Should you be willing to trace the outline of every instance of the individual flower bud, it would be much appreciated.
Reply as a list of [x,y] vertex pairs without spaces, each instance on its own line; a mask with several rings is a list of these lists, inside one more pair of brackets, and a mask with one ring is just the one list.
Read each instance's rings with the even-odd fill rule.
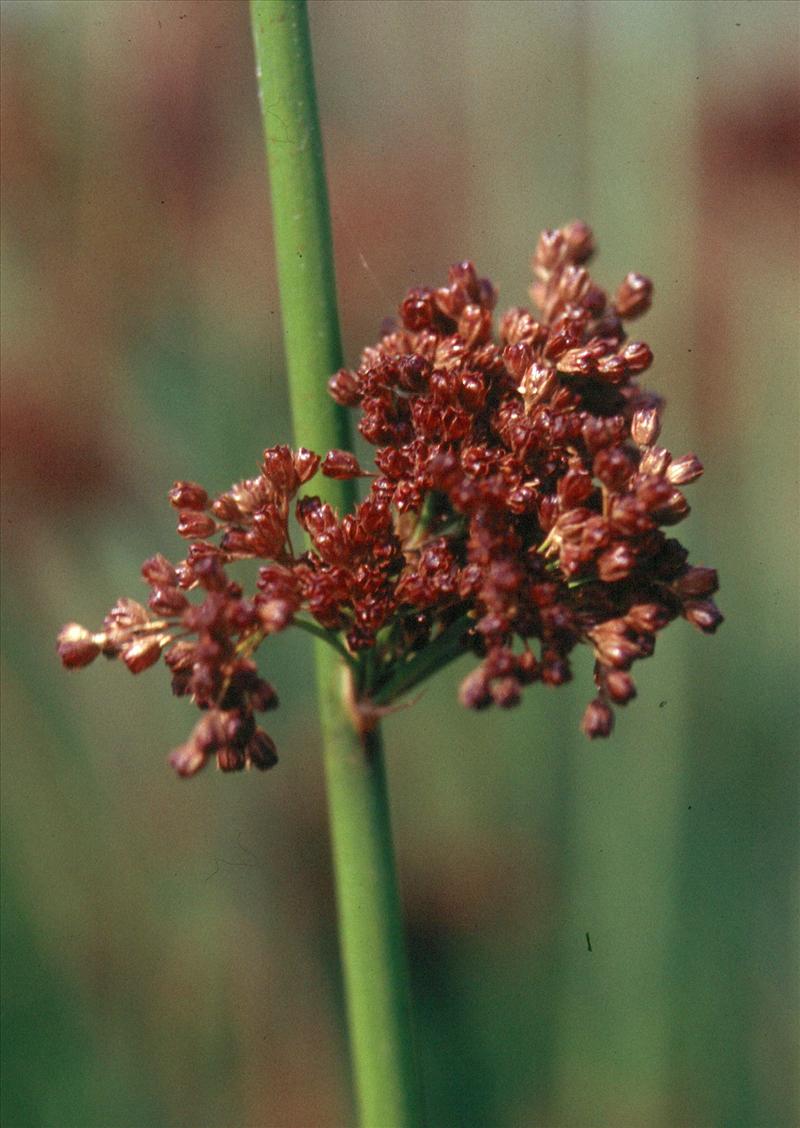
[[223,745],[217,750],[216,754],[217,764],[219,769],[224,772],[232,772],[244,770],[245,765],[245,755],[243,750],[237,747],[230,745]]
[[365,473],[360,466],[356,457],[349,451],[334,449],[327,453],[321,467],[324,476],[335,479],[349,479],[361,476]]
[[690,453],[677,460],[673,460],[666,471],[667,478],[673,484],[679,486],[691,483],[701,476],[704,468],[697,456]]
[[177,582],[177,571],[172,563],[159,553],[145,560],[141,568],[141,574],[147,583],[155,587],[165,587],[174,586]]
[[707,600],[687,601],[682,608],[682,613],[686,620],[704,633],[714,633],[719,625],[724,621],[723,617],[713,600]]
[[653,360],[653,352],[645,342],[630,342],[623,350],[621,355],[628,373],[638,374],[649,368]]
[[643,475],[651,475],[656,477],[660,477],[664,475],[671,461],[671,456],[670,452],[663,448],[653,446],[644,451],[639,466],[639,472]]
[[626,579],[631,573],[636,564],[636,557],[628,545],[624,543],[618,543],[605,550],[597,558],[597,570],[599,578],[606,583],[614,583]]
[[165,616],[174,616],[180,614],[188,605],[188,601],[181,591],[176,587],[154,588],[148,601],[150,608],[157,614]]
[[258,727],[245,749],[245,758],[246,766],[255,768],[264,771],[273,768],[278,762],[277,750],[274,742],[270,736]]
[[211,517],[201,512],[190,510],[181,510],[177,530],[179,535],[187,539],[198,539],[206,537],[216,531],[216,521]]
[[625,616],[625,622],[633,630],[640,633],[654,633],[663,629],[670,621],[672,617],[667,607],[658,603],[641,603],[631,606]]
[[655,407],[640,408],[634,413],[631,426],[631,434],[634,441],[639,447],[646,448],[651,447],[659,437],[661,426],[660,411]]
[[184,481],[176,481],[168,495],[170,503],[179,510],[204,511],[208,505],[209,500],[207,492],[200,486],[195,483]]
[[472,348],[487,341],[491,337],[492,319],[491,311],[475,304],[468,304],[459,315],[457,326],[459,335],[463,338],[468,347]]
[[465,707],[477,710],[487,707],[491,702],[491,697],[485,675],[481,668],[477,668],[465,677],[460,685],[458,694],[460,703]]
[[617,447],[608,447],[599,451],[595,457],[593,465],[594,474],[607,488],[617,491],[623,489],[634,471],[630,459],[622,449]]
[[636,696],[636,687],[633,679],[629,673],[622,670],[610,669],[604,672],[602,681],[608,695],[616,705],[624,705]]
[[160,656],[161,650],[160,637],[147,637],[136,639],[122,646],[120,652],[123,660],[132,674],[139,674],[157,662]]
[[569,509],[579,505],[591,495],[595,488],[590,474],[583,469],[571,468],[560,480],[557,488],[558,496],[562,506]]
[[251,711],[244,712],[239,710],[234,710],[227,715],[223,723],[224,743],[242,749],[251,739],[255,731],[255,721]]
[[502,708],[510,708],[518,705],[521,697],[520,684],[516,677],[509,676],[497,679],[492,684],[490,689],[491,697],[495,704]]
[[267,634],[277,633],[283,630],[291,623],[294,613],[294,607],[292,603],[284,599],[275,598],[259,605],[258,611],[262,627]]
[[100,654],[101,648],[94,640],[90,632],[76,623],[69,623],[62,628],[58,635],[57,642],[57,652],[62,663],[67,669],[77,669],[87,666]]
[[554,368],[537,362],[530,365],[523,375],[522,380],[517,390],[524,400],[526,409],[529,413],[538,404],[551,397],[558,386],[558,378]]
[[125,597],[121,597],[116,602],[104,619],[104,625],[108,630],[121,631],[126,631],[148,624],[149,616],[145,607],[135,600]]
[[581,263],[587,260],[594,252],[594,241],[592,229],[584,222],[577,220],[569,223],[562,230],[570,260],[575,263]]
[[294,468],[299,480],[300,484],[304,484],[313,477],[317,471],[320,461],[320,456],[306,448],[301,447],[294,453]]
[[340,406],[353,407],[357,406],[361,399],[358,378],[350,371],[346,369],[341,369],[328,380],[328,389],[331,396]]
[[636,272],[631,272],[626,277],[617,292],[614,303],[620,316],[627,319],[631,319],[640,316],[650,308],[653,290],[652,282],[646,277]]
[[258,712],[263,712],[275,709],[278,705],[279,701],[278,696],[273,686],[265,680],[259,679],[257,683],[250,691],[249,699],[251,707]]
[[298,476],[295,468],[293,455],[291,450],[286,444],[280,444],[264,450],[262,460],[262,474],[275,490],[282,494],[294,492],[299,484]]
[[196,774],[204,767],[207,761],[207,756],[192,739],[174,749],[168,757],[168,761],[178,775],[184,778],[188,778]]
[[605,701],[597,697],[586,707],[581,724],[582,731],[589,739],[604,738],[609,736],[613,728],[614,716],[612,709]]
[[227,523],[239,521],[243,518],[243,514],[235,498],[232,497],[230,493],[223,493],[216,499],[211,506],[211,511],[216,518],[221,521]]
[[178,640],[165,653],[164,657],[166,665],[174,672],[183,672],[191,670],[197,656],[197,649],[195,644],[185,640]]
[[718,575],[716,569],[697,566],[688,568],[686,572],[675,580],[672,586],[678,596],[683,599],[700,597],[712,595],[718,590]]

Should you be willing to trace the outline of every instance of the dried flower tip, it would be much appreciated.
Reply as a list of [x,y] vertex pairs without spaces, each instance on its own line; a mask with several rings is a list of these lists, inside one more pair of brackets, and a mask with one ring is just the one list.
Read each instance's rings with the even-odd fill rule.
[[582,731],[589,739],[604,738],[609,736],[613,728],[614,716],[612,709],[605,701],[598,697],[588,704],[584,713],[581,724]]
[[360,466],[356,457],[349,451],[334,449],[327,453],[321,467],[324,476],[335,479],[349,479],[361,476],[365,473]]
[[666,476],[671,483],[678,486],[688,484],[698,479],[702,475],[704,467],[695,454],[690,453],[677,460],[673,460],[666,471]]
[[653,290],[652,282],[646,277],[636,272],[631,272],[626,277],[617,292],[615,299],[616,308],[621,317],[631,319],[642,315],[650,308]]
[[69,623],[62,628],[58,635],[57,642],[57,652],[62,663],[67,669],[77,669],[87,666],[101,653],[101,647],[95,642],[91,633],[83,627],[76,623]]
[[659,437],[661,426],[660,411],[655,407],[640,408],[634,413],[631,426],[631,434],[634,441],[641,448],[651,447]]
[[198,484],[186,481],[176,481],[168,495],[170,503],[177,509],[184,510],[202,511],[207,508],[209,500],[207,492]]

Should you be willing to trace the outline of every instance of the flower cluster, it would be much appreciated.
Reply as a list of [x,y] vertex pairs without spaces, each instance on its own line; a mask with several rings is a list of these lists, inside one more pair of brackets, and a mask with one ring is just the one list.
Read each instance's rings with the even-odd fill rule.
[[[170,757],[180,775],[194,774],[213,754],[223,771],[275,763],[275,746],[253,717],[278,703],[274,689],[258,673],[252,655],[265,638],[294,622],[328,639],[351,670],[353,716],[364,725],[430,673],[468,650],[481,659],[459,688],[461,702],[472,708],[515,706],[531,682],[559,685],[571,679],[570,654],[579,642],[593,647],[596,694],[585,710],[582,729],[589,737],[608,736],[613,724],[612,705],[625,705],[636,693],[630,666],[653,652],[657,632],[680,614],[703,632],[713,632],[723,619],[711,597],[718,586],[714,569],[688,565],[686,549],[663,531],[690,511],[682,489],[703,472],[696,455],[675,458],[658,444],[663,402],[635,380],[653,361],[648,345],[627,339],[625,323],[648,310],[653,290],[646,277],[629,273],[611,299],[593,282],[584,265],[593,251],[591,231],[581,222],[542,235],[534,255],[531,296],[539,312],[515,307],[503,315],[493,338],[494,288],[467,262],[451,267],[446,287],[411,290],[377,344],[365,350],[357,370],[340,370],[328,384],[339,405],[360,410],[359,431],[375,449],[375,471],[364,470],[350,452],[267,449],[258,475],[213,498],[193,482],[176,483],[169,498],[179,512],[178,532],[191,542],[186,559],[174,566],[160,555],[145,562],[142,574],[151,588],[149,607],[121,599],[95,635],[72,623],[58,637],[63,664],[82,667],[100,653],[120,657],[135,674],[164,656],[176,694],[189,695],[204,713],[191,738]],[[368,493],[351,514],[339,514],[317,496],[298,492],[318,471],[331,478],[366,478]],[[225,569],[242,557],[263,560],[254,594],[246,595]],[[308,536],[309,549],[296,553],[289,534],[293,516]]]

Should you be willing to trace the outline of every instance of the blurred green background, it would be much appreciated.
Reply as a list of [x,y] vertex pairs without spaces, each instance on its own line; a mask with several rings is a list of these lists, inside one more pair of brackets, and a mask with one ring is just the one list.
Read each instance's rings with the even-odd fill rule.
[[[797,1100],[798,378],[798,6],[779,2],[327,1],[310,5],[335,228],[345,350],[352,363],[410,284],[439,283],[449,263],[469,256],[500,286],[500,308],[527,302],[528,260],[539,230],[581,216],[594,226],[601,249],[594,272],[611,287],[631,268],[654,277],[658,299],[642,330],[658,358],[646,381],[669,400],[662,440],[677,454],[696,449],[708,472],[689,492],[695,511],[680,531],[696,562],[719,567],[726,624],[714,640],[676,623],[638,675],[640,690],[609,743],[589,745],[577,731],[591,670],[584,659],[572,687],[532,689],[518,712],[468,715],[455,706],[456,668],[387,725],[392,802],[413,967],[416,1018],[432,1128],[788,1128],[800,1122]],[[290,439],[265,174],[246,5],[235,0],[19,0],[2,4],[3,264],[3,1123],[6,1128],[336,1128],[352,1125],[323,786],[306,639],[282,636],[265,656],[284,700],[271,726],[283,759],[271,775],[177,781],[164,759],[194,720],[159,670],[134,680],[112,663],[72,677],[57,666],[54,634],[68,618],[96,625],[117,594],[144,595],[137,567],[151,552],[181,553],[165,494],[174,478],[196,478],[215,491],[254,471],[263,446]]]

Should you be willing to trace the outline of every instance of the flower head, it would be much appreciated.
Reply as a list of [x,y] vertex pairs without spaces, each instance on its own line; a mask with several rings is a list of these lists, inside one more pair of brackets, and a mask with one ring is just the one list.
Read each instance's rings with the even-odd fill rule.
[[[359,367],[332,375],[328,389],[339,405],[360,410],[359,430],[375,448],[375,472],[361,467],[352,453],[271,447],[264,452],[259,474],[212,498],[196,483],[176,482],[169,499],[179,512],[178,532],[192,543],[177,566],[155,555],[141,569],[151,589],[149,608],[121,599],[95,635],[71,623],[58,638],[64,665],[83,667],[99,653],[120,657],[135,674],[164,656],[177,695],[189,695],[205,713],[188,742],[170,756],[177,773],[191,776],[213,756],[222,770],[273,766],[274,746],[252,715],[277,704],[276,692],[258,673],[252,656],[266,638],[296,622],[324,633],[352,668],[355,714],[364,723],[433,670],[467,650],[479,659],[458,695],[466,707],[515,707],[532,681],[557,686],[571,679],[570,654],[582,642],[595,653],[595,693],[585,712],[582,728],[590,738],[610,735],[614,707],[635,697],[631,665],[653,653],[656,634],[680,614],[705,633],[713,632],[723,619],[711,598],[718,584],[714,569],[689,566],[685,549],[664,531],[690,512],[682,488],[703,473],[695,454],[675,458],[659,445],[664,402],[636,382],[653,360],[648,345],[628,339],[625,323],[648,309],[653,287],[643,275],[629,274],[611,298],[595,284],[584,265],[593,251],[592,233],[583,223],[542,234],[533,258],[535,311],[519,307],[504,313],[493,336],[494,287],[467,262],[451,267],[447,286],[412,289],[377,343],[363,351]],[[318,471],[332,478],[367,478],[370,488],[353,513],[341,515],[313,494],[298,492]],[[265,561],[251,596],[227,575],[228,566],[247,556]],[[295,553],[288,531],[292,512],[309,539],[306,551]]]

